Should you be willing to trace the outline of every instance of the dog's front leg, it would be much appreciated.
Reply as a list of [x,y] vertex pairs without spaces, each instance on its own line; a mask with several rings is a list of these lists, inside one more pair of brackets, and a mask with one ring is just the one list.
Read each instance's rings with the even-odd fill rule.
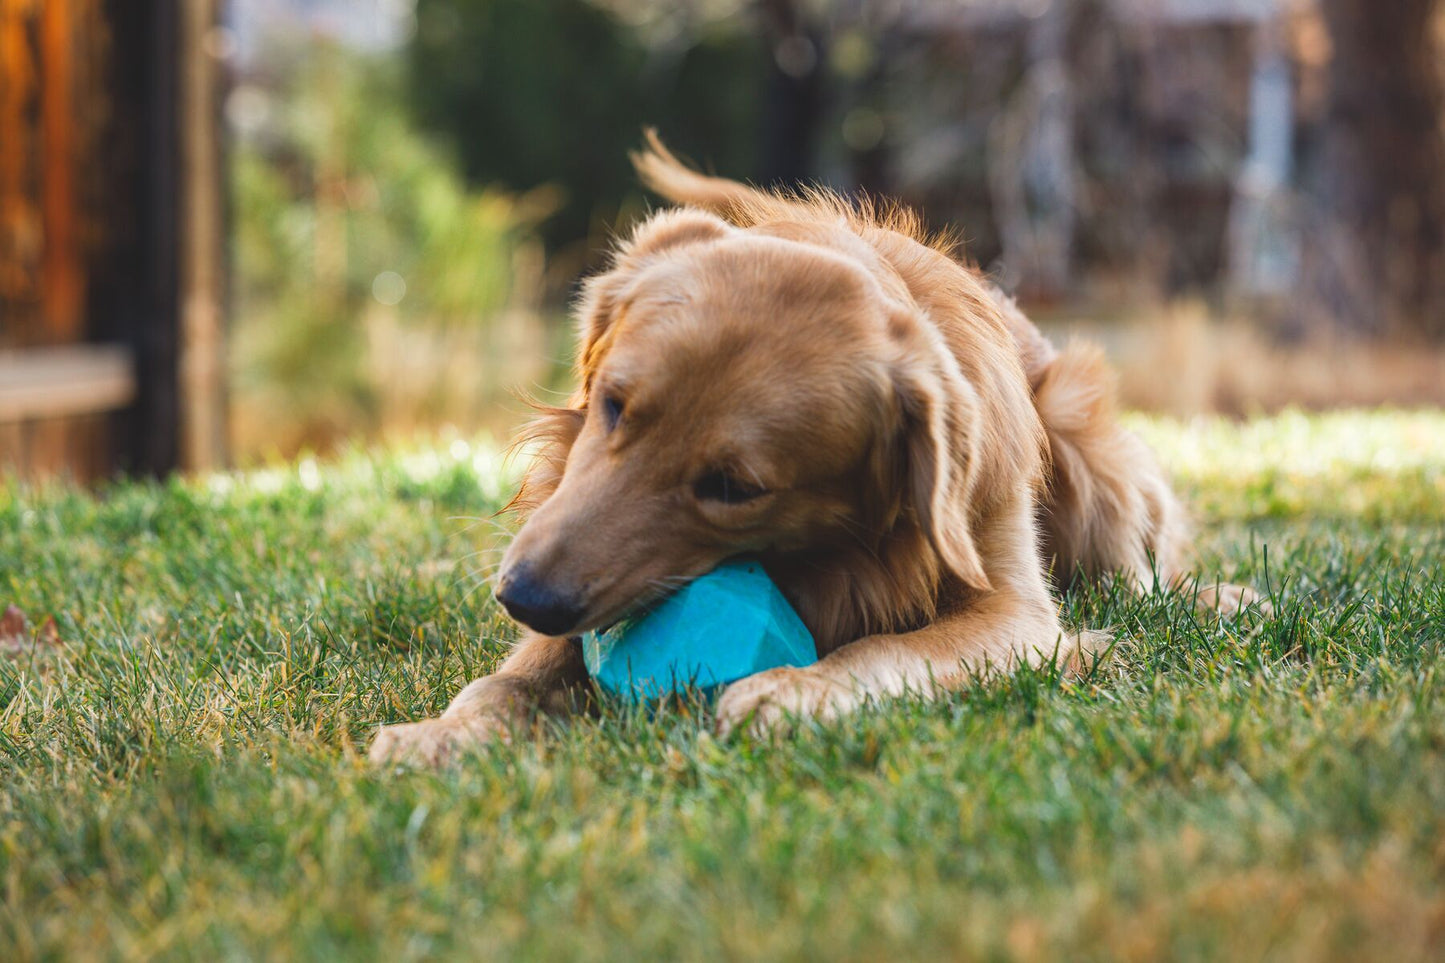
[[921,629],[906,634],[869,636],[841,647],[810,667],[768,670],[735,683],[723,693],[717,708],[717,728],[723,736],[743,727],[757,736],[788,726],[792,720],[807,717],[830,719],[854,710],[868,700],[911,693],[927,697],[960,688],[972,674],[1016,668],[1023,661],[1034,665],[1055,658],[1073,665],[1082,644],[1093,639],[1064,633],[1047,598],[1025,600],[1010,592],[996,592]]
[[573,640],[536,635],[525,636],[494,674],[472,681],[455,697],[441,717],[414,723],[385,726],[379,730],[369,753],[373,763],[409,763],[427,766],[442,766],[459,754],[494,740],[508,740],[518,727],[528,722],[538,711],[553,713],[567,711],[573,691],[588,679],[580,648]]

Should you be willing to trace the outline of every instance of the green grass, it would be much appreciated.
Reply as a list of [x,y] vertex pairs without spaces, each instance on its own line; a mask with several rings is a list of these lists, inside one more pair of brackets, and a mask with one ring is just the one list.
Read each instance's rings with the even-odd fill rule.
[[310,958],[739,959],[1433,959],[1445,943],[1445,414],[1380,413],[1184,425],[1138,419],[1201,508],[1205,574],[1269,585],[1278,614],[1223,622],[1198,616],[1178,597],[1077,593],[1064,603],[1074,621],[1119,628],[1115,656],[1082,681],[1031,672],[933,704],[895,703],[779,744],[713,741],[705,712],[679,710],[651,718],[615,710],[476,757],[449,774],[373,772],[362,761],[373,726],[438,713],[461,683],[495,665],[511,633],[472,574],[488,559],[489,522],[506,484],[491,459],[458,442],[433,454],[361,454],[247,475],[112,487],[96,496],[72,488],[0,486],[0,601],[56,620],[61,643],[0,653],[0,958]]

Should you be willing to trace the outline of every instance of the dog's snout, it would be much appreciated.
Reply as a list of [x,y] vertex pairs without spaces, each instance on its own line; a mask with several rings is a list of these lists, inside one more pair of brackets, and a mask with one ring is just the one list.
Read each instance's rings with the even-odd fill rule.
[[495,596],[509,614],[528,627],[547,635],[560,635],[575,627],[583,613],[583,607],[575,595],[560,590],[535,576],[528,567],[521,566],[503,575]]

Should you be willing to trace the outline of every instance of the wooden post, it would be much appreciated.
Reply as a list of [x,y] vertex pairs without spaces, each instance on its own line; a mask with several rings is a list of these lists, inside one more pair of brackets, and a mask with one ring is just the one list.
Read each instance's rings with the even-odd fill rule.
[[0,463],[36,476],[64,470],[90,478],[121,471],[152,474],[222,465],[225,457],[223,212],[215,25],[220,0],[0,0]]
[[41,109],[42,121],[42,203],[45,231],[42,276],[43,304],[47,343],[68,345],[83,339],[83,311],[84,299],[76,188],[75,124],[78,111],[74,95],[74,52],[77,39],[73,21],[72,0],[47,0],[41,5],[40,28],[42,59]]
[[222,232],[223,228],[219,121],[217,108],[219,87],[217,58],[211,41],[217,28],[216,0],[183,0],[180,26],[181,192],[180,390],[181,402],[181,455],[184,468],[196,470],[219,468],[226,462],[225,350]]
[[14,347],[35,336],[39,288],[38,275],[39,249],[43,236],[39,209],[33,194],[32,100],[38,89],[38,67],[29,40],[30,0],[0,0],[0,347]]

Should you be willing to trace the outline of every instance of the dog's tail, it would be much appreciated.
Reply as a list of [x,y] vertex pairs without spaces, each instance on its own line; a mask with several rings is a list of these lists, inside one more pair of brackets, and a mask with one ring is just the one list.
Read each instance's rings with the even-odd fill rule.
[[1191,594],[1198,605],[1232,614],[1246,605],[1257,604],[1262,612],[1270,611],[1269,602],[1248,586],[1194,583],[1188,575],[1191,539],[1189,514],[1145,441],[1118,422],[1113,374],[1099,348],[1077,343],[1068,346],[1041,367],[1034,383],[1036,405],[1047,432],[1051,456],[1050,479],[1041,520],[1042,530],[1059,581],[1068,582],[1078,571],[1094,578],[1123,577],[1133,589],[1149,590],[1156,578],[1161,585]]
[[917,213],[903,205],[862,194],[847,196],[817,185],[797,185],[782,189],[765,189],[730,179],[702,174],[683,163],[663,144],[654,128],[644,129],[645,147],[629,156],[644,186],[671,202],[700,208],[715,214],[741,228],[782,220],[844,222],[860,233],[876,228],[898,232],[951,257],[960,241],[951,231],[931,232]]
[[857,228],[882,227],[899,231],[930,245],[952,243],[946,236],[928,237],[915,213],[901,206],[880,204],[866,194],[851,198],[820,186],[803,184],[781,189],[765,189],[730,179],[702,174],[683,163],[663,144],[654,128],[644,129],[645,148],[628,155],[645,187],[670,201],[705,209],[740,227],[790,219],[807,221],[842,220]]
[[737,226],[745,227],[803,212],[809,207],[804,200],[779,195],[730,179],[702,174],[685,165],[663,144],[655,129],[649,127],[644,130],[646,147],[629,155],[640,179],[647,188],[674,203],[698,207],[715,213]]
[[1144,442],[1117,422],[1113,374],[1099,349],[1091,345],[1074,342],[1044,365],[1034,384],[1035,402],[1048,436],[1051,456],[1051,476],[1043,520],[1044,534],[1054,557],[1057,576],[1066,582],[1079,570],[1094,578],[1121,572],[1135,585],[1147,589],[1156,572],[1167,582],[1179,576],[1188,539],[1188,525],[1183,506],[1174,494],[1166,476]]

